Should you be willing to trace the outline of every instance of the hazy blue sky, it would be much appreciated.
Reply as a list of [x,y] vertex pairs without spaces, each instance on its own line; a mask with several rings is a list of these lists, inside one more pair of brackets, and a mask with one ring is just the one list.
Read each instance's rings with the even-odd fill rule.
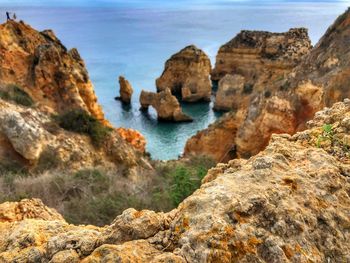
[[214,0],[167,0],[169,1],[161,0],[30,0],[32,1],[24,0],[0,0],[0,5],[5,6],[87,6],[92,7],[90,6],[106,7],[110,6],[131,7],[129,6],[138,7],[168,7],[197,6],[202,7],[209,6],[213,6],[217,7],[240,3],[249,4],[263,4],[271,2],[297,2],[295,3],[303,2],[342,2],[350,4],[350,0],[282,0]]

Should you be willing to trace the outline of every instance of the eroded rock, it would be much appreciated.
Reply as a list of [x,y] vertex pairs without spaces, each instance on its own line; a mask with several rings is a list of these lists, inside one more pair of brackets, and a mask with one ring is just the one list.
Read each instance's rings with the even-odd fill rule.
[[181,95],[183,101],[191,102],[203,100],[206,101],[210,101],[211,91],[212,89],[209,77],[211,70],[211,64],[209,59],[203,51],[192,45],[183,49],[174,55],[166,62],[164,71],[161,76],[156,81],[157,91],[163,91],[169,88],[173,94],[177,94]]
[[[107,262],[115,260],[122,262],[273,262],[346,262],[350,260],[350,249],[349,245],[350,183],[348,170],[350,155],[347,147],[342,147],[348,139],[350,112],[350,101],[346,100],[316,114],[316,118],[308,124],[310,129],[291,136],[286,134],[274,135],[266,149],[248,160],[233,160],[226,164],[220,164],[209,172],[199,190],[186,199],[174,210],[166,214],[128,209],[109,226],[101,228],[90,226],[73,226],[62,221],[46,221],[38,219],[27,219],[11,222],[0,222],[0,261],[5,262],[59,262],[66,259],[75,262]],[[325,141],[318,145],[319,138],[324,135],[324,123],[331,126],[333,142]]]
[[238,109],[244,98],[247,97],[244,89],[245,85],[245,80],[243,76],[239,75],[232,75],[228,74],[220,80],[218,85],[218,89],[215,98],[214,109],[226,111]]
[[63,217],[54,209],[46,207],[41,200],[37,199],[24,199],[19,202],[7,202],[0,204],[0,222],[10,222],[21,221],[25,219],[34,219],[50,221],[64,221]]
[[133,89],[131,85],[127,79],[126,79],[122,76],[120,76],[119,79],[120,91],[119,89],[120,95],[120,97],[116,97],[117,100],[121,100],[123,102],[127,104],[130,104],[133,92]]
[[[311,51],[307,31],[303,29],[295,29],[283,34],[274,34],[263,32],[257,32],[243,31],[235,38],[221,48],[218,54],[216,67],[211,75],[215,79],[219,79],[228,73],[239,74],[243,75],[248,84],[254,84],[250,90],[250,95],[240,100],[240,104],[235,114],[230,114],[203,131],[199,132],[186,142],[185,155],[201,153],[215,157],[218,162],[227,152],[229,148],[235,149],[235,154],[231,154],[231,158],[237,156],[248,157],[264,149],[272,133],[287,133],[291,134],[304,129],[307,121],[311,119],[317,111],[338,101],[350,97],[348,86],[350,80],[349,47],[345,44],[350,34],[350,11],[348,10],[340,16]],[[226,139],[221,139],[226,142],[221,148],[214,145],[208,146],[208,142],[214,142],[218,134],[222,132],[224,126],[225,128]],[[281,49],[276,48],[281,40]],[[269,51],[265,50],[270,46]]]
[[185,122],[192,121],[191,117],[190,117],[183,113],[180,104],[175,96],[170,93],[172,92],[168,88],[158,93],[149,92],[142,90],[140,97],[141,110],[147,110],[150,105],[157,111],[158,119],[161,120],[166,121]]

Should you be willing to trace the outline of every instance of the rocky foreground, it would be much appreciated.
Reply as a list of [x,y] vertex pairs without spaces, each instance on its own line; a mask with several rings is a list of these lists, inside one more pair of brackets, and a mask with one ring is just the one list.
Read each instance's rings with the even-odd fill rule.
[[287,135],[274,135],[266,149],[248,160],[237,159],[211,169],[203,181],[201,188],[180,204],[178,208],[168,213],[157,213],[150,211],[137,211],[131,208],[125,211],[108,226],[102,227],[69,225],[54,211],[43,206],[39,200],[24,200],[19,203],[7,203],[0,205],[0,262],[270,262],[350,262],[350,149],[350,99],[322,111],[317,113],[315,119],[308,123],[309,129],[293,136]]

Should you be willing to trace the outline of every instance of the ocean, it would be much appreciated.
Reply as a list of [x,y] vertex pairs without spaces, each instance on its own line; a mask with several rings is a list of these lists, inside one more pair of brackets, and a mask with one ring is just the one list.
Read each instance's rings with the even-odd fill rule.
[[[183,104],[183,111],[194,118],[193,123],[159,123],[156,118],[156,113],[151,110],[147,115],[139,111],[139,95],[142,89],[155,92],[155,79],[161,75],[166,60],[173,54],[192,43],[207,52],[214,66],[216,53],[221,45],[233,38],[240,30],[244,29],[283,32],[293,27],[307,27],[314,45],[339,14],[345,11],[350,1],[258,1],[210,0],[202,1],[194,0],[168,1],[152,0],[148,1],[92,0],[81,1],[0,0],[0,18],[5,22],[5,11],[16,12],[17,17],[39,30],[52,29],[67,48],[76,47],[85,61],[99,100],[108,119],[116,126],[136,129],[146,137],[148,151],[154,159],[168,160],[176,158],[182,153],[186,140],[200,130],[205,128],[221,115],[212,111],[212,103]],[[113,99],[119,92],[118,75],[124,75],[134,87],[134,93],[131,105],[126,107]]]

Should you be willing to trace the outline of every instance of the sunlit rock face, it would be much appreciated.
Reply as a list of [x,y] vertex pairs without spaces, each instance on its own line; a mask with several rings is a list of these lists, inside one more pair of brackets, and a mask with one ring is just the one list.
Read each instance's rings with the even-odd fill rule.
[[[350,182],[349,149],[345,146],[349,143],[350,119],[350,101],[347,100],[317,113],[315,118],[307,124],[309,129],[291,136],[286,134],[273,136],[265,150],[248,160],[236,159],[224,164],[219,164],[208,172],[202,182],[202,186],[170,213],[158,213],[147,210],[138,211],[131,208],[126,210],[109,225],[102,227],[69,225],[52,211],[37,200],[14,203],[7,203],[0,205],[0,219],[5,215],[11,219],[15,215],[15,220],[0,220],[0,261],[5,262],[84,262],[108,262],[116,259],[122,262],[264,262],[348,262],[350,258],[350,249],[349,244]],[[24,216],[19,216],[24,210],[14,213],[15,207],[28,207]],[[333,136],[320,142],[320,136],[326,137],[330,131]],[[34,208],[24,203],[35,203]],[[330,128],[324,129],[326,123]]]
[[[84,63],[76,49],[67,50],[57,38],[51,30],[39,32],[24,23],[12,20],[0,25],[0,165],[11,165],[33,169],[42,166],[48,169],[78,169],[103,165],[114,167],[136,167],[143,157],[138,151],[143,153],[145,149],[145,139],[139,132],[127,129],[114,129],[106,119],[98,102]],[[68,131],[61,128],[56,120],[56,116],[74,110],[80,110],[92,116],[105,126],[110,128],[111,132],[97,148],[88,136]]]
[[160,77],[156,81],[157,91],[163,91],[168,88],[169,88],[173,94],[181,95],[183,101],[191,102],[200,101],[210,101],[212,86],[209,77],[211,70],[211,63],[209,58],[203,51],[192,45],[183,49],[179,52],[175,54],[166,62],[164,71]]
[[[315,112],[338,101],[350,97],[350,90],[347,86],[350,82],[350,50],[348,40],[350,36],[350,11],[348,10],[336,20],[314,48],[311,51],[306,29],[293,29],[286,33],[276,34],[263,32],[243,31],[234,39],[222,47],[218,54],[217,63],[212,75],[213,79],[219,79],[226,74],[239,74],[245,78],[245,85],[242,92],[231,98],[230,105],[237,102],[232,112],[222,118],[187,141],[185,149],[185,155],[198,154],[199,152],[212,156],[218,161],[226,161],[236,157],[248,157],[257,153],[266,147],[272,133],[287,133],[292,134],[297,131],[305,129],[305,123],[313,117]],[[275,55],[271,55],[272,50],[268,49],[269,56],[266,55],[266,48],[272,43],[277,43],[276,38],[281,40],[281,49],[272,49]],[[222,147],[219,147],[214,143],[219,134],[224,137]],[[220,96],[220,90],[216,96]]]
[[216,63],[211,75],[212,80],[218,81],[227,74],[237,74],[241,75],[245,78],[245,82],[254,86],[262,86],[267,80],[280,78],[299,63],[304,56],[309,53],[311,46],[311,42],[308,35],[307,29],[303,28],[294,28],[284,33],[272,33],[264,31],[242,31],[234,38],[220,48],[216,58]]
[[133,92],[133,89],[129,81],[122,76],[119,77],[119,81],[120,91],[119,89],[120,96],[115,98],[118,100],[121,100],[123,103],[130,104]]
[[164,121],[184,122],[193,121],[190,117],[183,113],[181,106],[176,97],[172,95],[170,89],[165,89],[165,90],[157,93],[149,92],[143,90],[140,95],[141,110],[146,111],[148,110],[149,106],[151,106],[157,111],[157,115],[159,120]]
[[106,122],[101,108],[97,101],[92,84],[89,78],[84,62],[76,49],[67,50],[57,38],[51,30],[47,30],[39,32],[22,22],[9,21],[0,26],[0,83],[4,85],[7,84],[15,84],[20,86],[26,90],[40,106],[48,108],[54,112],[62,112],[72,108],[78,108],[86,110],[102,122]]

